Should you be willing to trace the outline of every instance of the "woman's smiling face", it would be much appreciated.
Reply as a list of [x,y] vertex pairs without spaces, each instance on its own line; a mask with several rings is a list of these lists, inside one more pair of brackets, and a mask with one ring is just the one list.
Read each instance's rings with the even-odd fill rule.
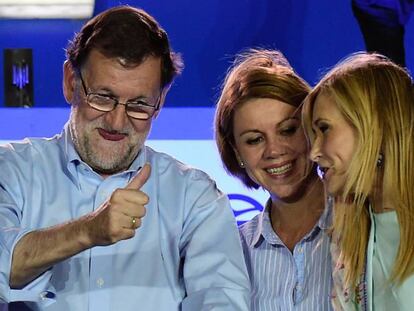
[[347,171],[356,148],[356,134],[354,129],[341,112],[338,107],[334,99],[327,93],[320,93],[317,97],[314,103],[312,114],[312,128],[315,135],[315,141],[313,142],[310,154],[311,159],[317,163],[319,167],[320,175],[325,185],[326,191],[332,195],[341,195],[347,178]]
[[301,124],[301,114],[299,109],[280,100],[265,98],[255,98],[247,101],[235,110],[233,124],[235,144],[234,148],[239,160],[243,162],[247,173],[252,180],[278,198],[282,200],[290,200],[302,196],[301,191],[305,179],[309,173],[310,162],[308,155],[308,145]]

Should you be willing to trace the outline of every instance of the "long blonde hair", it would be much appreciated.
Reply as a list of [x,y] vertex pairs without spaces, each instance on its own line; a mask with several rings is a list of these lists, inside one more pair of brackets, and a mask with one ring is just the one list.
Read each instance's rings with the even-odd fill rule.
[[400,283],[414,272],[414,139],[413,135],[414,117],[414,92],[413,81],[408,72],[380,54],[356,53],[345,59],[328,72],[312,91],[305,101],[303,109],[303,120],[305,129],[311,141],[314,139],[311,127],[313,106],[317,96],[323,92],[331,95],[341,112],[355,130],[357,137],[356,152],[348,168],[345,186],[341,198],[337,198],[334,210],[333,231],[339,237],[340,259],[345,264],[345,285],[355,289],[360,277],[364,271],[370,224],[368,205],[372,206],[378,197],[392,198],[400,227],[400,243],[396,260],[390,278],[390,282]]

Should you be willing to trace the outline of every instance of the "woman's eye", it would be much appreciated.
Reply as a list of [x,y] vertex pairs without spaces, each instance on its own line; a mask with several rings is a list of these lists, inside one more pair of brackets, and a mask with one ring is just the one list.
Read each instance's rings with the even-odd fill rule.
[[320,125],[318,128],[321,133],[325,133],[329,128],[328,125]]
[[297,127],[289,127],[284,129],[283,129],[280,131],[282,135],[287,136],[289,136],[295,134],[297,130]]
[[254,145],[259,143],[263,140],[262,137],[258,136],[260,137],[251,138],[246,140],[246,143],[250,145]]
[[312,125],[312,129],[315,134],[318,132],[323,133],[325,133],[329,128],[329,124],[328,124],[324,122],[317,122],[313,127]]

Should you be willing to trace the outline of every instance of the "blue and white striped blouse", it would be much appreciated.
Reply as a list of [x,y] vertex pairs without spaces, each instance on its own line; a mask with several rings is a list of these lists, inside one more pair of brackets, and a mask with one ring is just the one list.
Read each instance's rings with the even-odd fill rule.
[[329,245],[330,241],[327,231],[330,220],[330,214],[327,208],[315,226],[295,247],[293,253],[287,248],[272,228],[269,215],[268,203],[266,209],[250,221],[239,228],[244,252],[252,287],[252,294],[251,310],[270,311],[282,310],[287,311],[291,310],[300,311],[332,311],[330,300],[332,281],[331,273],[332,269]]

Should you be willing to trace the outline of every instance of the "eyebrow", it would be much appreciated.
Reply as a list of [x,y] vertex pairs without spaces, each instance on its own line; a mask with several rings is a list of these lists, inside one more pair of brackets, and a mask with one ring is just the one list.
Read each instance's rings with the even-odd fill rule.
[[316,119],[316,120],[312,122],[312,125],[316,126],[321,122],[328,122],[328,120],[324,118],[320,118]]
[[[119,96],[115,95],[111,90],[105,87],[101,88],[103,89],[99,89],[99,91],[91,91],[91,93],[97,94],[99,95],[108,96],[115,99],[119,100]],[[142,100],[146,100],[147,101],[151,99],[152,98],[143,95],[139,95],[139,96],[126,100],[129,102],[134,102]]]
[[[284,119],[277,123],[277,127],[281,127],[279,126],[287,121],[292,120],[299,121],[301,120],[297,117],[289,117],[285,119]],[[239,137],[240,137],[248,133],[261,133],[261,131],[257,129],[248,129],[240,133]]]

